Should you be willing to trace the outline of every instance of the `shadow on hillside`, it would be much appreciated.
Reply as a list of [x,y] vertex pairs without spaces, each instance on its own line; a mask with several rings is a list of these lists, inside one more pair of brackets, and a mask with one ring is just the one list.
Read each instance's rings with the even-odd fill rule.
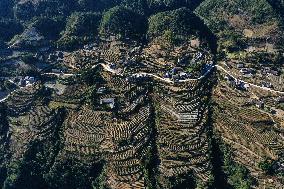
[[267,0],[268,3],[272,6],[274,10],[276,10],[279,15],[281,16],[282,20],[283,23],[284,11],[284,2],[280,0]]
[[174,10],[183,7],[185,7],[193,11],[194,10],[205,0],[180,0],[178,1],[162,1],[164,2],[158,1],[154,1],[151,3],[149,3],[149,9],[151,10],[150,14],[153,14],[158,12],[165,11]]

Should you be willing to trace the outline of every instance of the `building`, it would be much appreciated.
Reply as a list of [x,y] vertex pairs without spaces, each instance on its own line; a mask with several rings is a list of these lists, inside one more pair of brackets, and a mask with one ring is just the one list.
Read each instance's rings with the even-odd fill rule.
[[189,60],[189,56],[183,56],[182,58],[178,58],[177,65],[180,66],[184,66],[188,65],[190,61]]
[[164,78],[171,78],[172,76],[170,72],[166,72],[164,75]]
[[237,65],[236,63],[236,68],[240,69],[244,68],[244,64],[242,63],[238,63]]
[[213,65],[213,63],[205,63],[207,64],[203,65],[202,71],[202,75],[208,72],[212,69]]
[[199,48],[201,43],[199,39],[198,38],[196,39],[192,39],[190,42],[190,46],[194,48]]
[[284,96],[279,96],[276,100],[277,103],[284,103]]
[[244,81],[236,80],[236,88],[240,90],[247,90],[248,89],[248,85],[243,82]]
[[106,87],[101,87],[97,90],[97,94],[104,94],[106,91]]
[[34,84],[36,80],[35,81],[35,77],[26,76],[25,79],[24,77],[25,83],[26,85],[30,85]]
[[265,105],[263,101],[257,101],[256,103],[256,107],[260,109],[264,109],[264,105]]
[[25,86],[34,84],[36,81],[35,77],[25,76],[27,77],[21,78],[19,79],[18,86],[22,87],[26,87]]
[[180,79],[188,79],[189,78],[189,74],[188,74],[185,72],[180,72],[179,75]]
[[174,67],[171,71],[172,76],[173,75],[176,75],[183,71],[184,70],[180,67]]
[[112,63],[109,65],[110,69],[116,69],[117,67],[115,63]]
[[263,82],[261,85],[262,87],[271,88],[274,86],[270,83],[268,82]]
[[269,67],[264,67],[264,69],[263,67],[261,71],[263,75],[270,75],[268,74],[278,76],[280,75],[280,72],[277,70],[273,70]]
[[113,98],[102,98],[104,99],[100,99],[100,105],[104,105],[111,109],[113,109],[115,106],[115,99]]

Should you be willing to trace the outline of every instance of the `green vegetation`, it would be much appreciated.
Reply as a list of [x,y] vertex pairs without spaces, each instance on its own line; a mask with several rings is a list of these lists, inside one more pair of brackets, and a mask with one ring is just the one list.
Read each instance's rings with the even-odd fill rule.
[[35,2],[30,1],[26,1],[22,3],[16,3],[14,7],[14,14],[17,19],[22,21],[26,21],[30,20],[34,17],[49,17],[49,18],[57,16],[64,16],[68,15],[75,10],[76,6],[76,1],[74,0],[50,0],[48,1],[33,1]]
[[228,178],[228,183],[235,189],[249,189],[253,186],[254,182],[254,180],[250,175],[250,174],[247,168],[246,169],[243,165],[237,164],[237,163],[233,161],[233,155],[232,151],[229,146],[225,145],[222,145],[223,156],[224,160],[224,164],[223,168]]
[[28,26],[36,28],[45,38],[52,40],[54,40],[58,38],[60,33],[64,28],[65,25],[63,17],[51,17],[53,18],[45,17],[34,17]]
[[193,10],[203,1],[201,0],[178,0],[180,1],[174,0],[148,0],[148,5],[151,12],[152,13],[156,13],[162,11],[177,9],[181,7],[186,7],[192,10]]
[[88,12],[87,13],[83,12],[76,12],[71,14],[72,15],[68,17],[66,27],[64,31],[61,35],[62,35],[58,42],[57,42],[59,47],[60,46],[67,49],[71,49],[78,46],[79,45],[87,42],[93,40],[98,33],[98,28],[101,17],[100,14],[96,13]]
[[0,3],[0,20],[1,18],[2,17],[11,18],[13,15],[13,6],[14,0],[1,0]]
[[146,23],[143,17],[137,13],[128,8],[126,8],[122,6],[117,6],[115,7],[110,9],[106,12],[104,13],[100,27],[100,34],[108,36],[111,35],[118,35],[124,38],[127,37],[136,39],[140,39],[143,35],[145,32],[146,27]]
[[233,52],[238,51],[245,47],[245,40],[243,36],[236,32],[228,30],[224,30],[226,31],[222,31],[219,33],[219,37],[224,39],[223,41],[219,43],[219,49],[224,49],[228,51],[229,52]]
[[[23,30],[22,24],[25,28],[34,27],[47,40],[57,41],[57,46],[67,50],[71,50],[81,45],[91,41],[99,34],[106,36],[115,35],[124,38],[129,38],[137,40],[145,39],[147,28],[147,19],[152,15],[164,11],[173,11],[168,13],[172,14],[173,18],[167,18],[165,13],[151,17],[154,21],[149,23],[153,28],[147,33],[153,37],[157,35],[164,36],[165,39],[175,44],[181,37],[188,37],[187,35],[195,34],[199,26],[204,24],[191,11],[200,4],[201,0],[196,1],[188,0],[177,1],[171,0],[106,0],[57,0],[35,1],[32,0],[20,2],[3,0],[2,5],[9,8],[7,13],[3,14],[4,21],[0,21],[0,26],[3,25],[0,29],[0,40],[7,42],[17,34],[21,33]],[[163,17],[161,24],[155,23],[160,21],[154,19],[158,18]],[[165,25],[172,21],[174,22],[167,29]],[[10,15],[15,15],[13,20]],[[178,9],[182,7],[188,7],[186,8]],[[101,20],[101,14],[104,14]],[[159,33],[162,29],[163,33]],[[18,36],[13,39],[18,39]]]
[[88,12],[87,13],[81,12],[74,12],[76,13],[72,13],[70,17],[68,17],[66,27],[64,32],[63,33],[63,37],[64,35],[73,36],[93,36],[97,34],[98,33],[97,31],[101,17],[100,14],[96,13]]
[[247,16],[251,17],[253,23],[261,24],[275,19],[275,13],[272,7],[268,4],[266,0],[237,0],[233,1],[219,0],[205,0],[197,9],[196,11],[201,17],[205,19],[210,28],[221,32],[223,28],[230,29],[229,20],[226,20],[226,16],[232,16],[236,15],[243,16]]
[[98,177],[98,176],[101,172],[102,166],[101,164],[97,164],[94,166],[88,165],[78,160],[74,159],[69,159],[65,160],[61,160],[55,163],[52,167],[47,176],[47,181],[49,184],[49,188],[53,189],[62,188],[68,188],[72,189],[83,188],[92,188],[92,180],[93,180]]
[[199,26],[203,24],[190,10],[185,8],[181,8],[173,11],[169,11],[158,13],[154,15],[149,18],[149,24],[148,37],[152,39],[161,36],[165,35],[167,37],[165,38],[176,39],[181,39],[186,38],[191,35],[196,33],[198,29]]
[[80,11],[90,11],[101,12],[115,6],[120,4],[121,2],[121,0],[78,0],[77,3],[78,4],[77,6]]
[[0,40],[7,41],[9,41],[14,35],[18,34],[23,31],[23,28],[21,24],[14,20],[10,19],[1,19],[0,17]]
[[6,157],[5,158],[6,150],[6,145],[5,145],[7,141],[6,142],[7,138],[4,136],[7,136],[7,133],[9,129],[8,124],[6,108],[3,104],[0,104],[0,121],[1,119],[0,126],[0,174],[0,186],[2,189],[2,185],[4,181],[5,180],[7,175],[7,171],[5,163]]
[[149,23],[149,27],[147,35],[149,39],[162,38],[166,42],[172,45],[178,44],[183,42],[189,39],[193,36],[198,36],[203,41],[207,41],[212,51],[215,52],[216,46],[216,42],[215,37],[199,17],[198,17],[189,9],[185,8],[182,8],[171,11],[167,11],[158,13],[150,17],[148,23]]
[[283,158],[282,160],[280,156],[280,158],[276,160],[272,160],[272,159],[266,157],[264,160],[259,163],[259,165],[258,165],[261,170],[267,175],[274,176],[278,176],[282,178],[283,178],[284,174],[283,172],[283,168],[280,167],[280,164],[283,163]]
[[[265,0],[236,0],[232,1],[222,0],[204,0],[201,4],[195,11],[205,22],[210,29],[218,36],[219,40],[220,49],[226,49],[230,51],[235,50],[243,49],[247,46],[251,44],[249,39],[253,37],[253,45],[258,43],[262,43],[262,40],[267,37],[267,35],[273,36],[271,40],[276,44],[280,44],[283,40],[281,36],[281,32],[283,31],[280,27],[279,16],[274,8]],[[277,31],[278,35],[275,35],[274,31]],[[245,29],[248,30],[246,34]]]
[[278,108],[284,111],[284,103],[279,103],[281,104],[278,104],[277,108]]
[[275,174],[274,173],[274,171],[273,167],[274,161],[270,159],[267,158],[265,159],[261,162],[259,164],[259,168],[263,170],[266,174],[271,175]]
[[32,65],[34,65],[37,61],[37,60],[34,56],[33,54],[29,53],[28,54],[21,56],[22,61],[27,64]]

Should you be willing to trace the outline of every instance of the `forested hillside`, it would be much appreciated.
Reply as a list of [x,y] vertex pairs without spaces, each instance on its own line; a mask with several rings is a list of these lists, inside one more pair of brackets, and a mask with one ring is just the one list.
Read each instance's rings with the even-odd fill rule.
[[[172,14],[169,12],[160,13],[154,17],[155,13],[174,10],[183,7],[188,8],[189,12],[194,10],[207,25],[222,41],[221,46],[225,48],[233,48],[233,45],[244,48],[248,44],[249,38],[255,38],[262,42],[266,38],[276,44],[281,44],[282,38],[282,24],[280,18],[283,13],[283,3],[281,0],[277,1],[268,1],[264,0],[258,1],[251,0],[247,1],[239,0],[234,1],[212,0],[199,1],[151,0],[110,0],[106,1],[98,0],[49,0],[45,1],[41,0],[35,1],[31,0],[21,1],[13,0],[15,1],[1,0],[0,40],[8,42],[17,34],[21,34],[23,30],[34,26],[40,33],[54,44],[58,42],[59,46],[69,49],[93,40],[98,33],[102,34],[106,32],[114,34],[121,34],[140,39],[145,39],[147,33],[151,39],[153,32],[159,33],[158,27],[153,27],[155,23],[161,27],[168,24],[169,20],[162,19],[162,24],[157,20],[164,14]],[[188,22],[193,28],[200,25],[198,19],[196,18]],[[171,24],[175,24],[175,32],[177,36],[183,29],[178,30],[181,24],[176,21]],[[194,14],[186,15],[185,11],[183,14],[190,19],[194,18]],[[176,19],[178,15],[172,12],[174,14],[172,19]],[[149,19],[149,26],[146,21]],[[121,23],[123,19],[126,23]],[[151,31],[147,31],[148,26]],[[126,26],[127,22],[131,25]],[[184,19],[180,16],[179,19]],[[182,23],[186,22],[185,19]],[[113,8],[115,6],[119,7]]]

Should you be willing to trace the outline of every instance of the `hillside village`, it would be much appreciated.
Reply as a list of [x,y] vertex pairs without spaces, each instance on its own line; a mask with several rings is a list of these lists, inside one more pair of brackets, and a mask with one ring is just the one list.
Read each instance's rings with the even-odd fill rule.
[[[265,188],[282,189],[284,185],[284,69],[283,33],[280,1],[253,0],[245,1],[241,0],[167,1],[99,1],[95,3],[87,0],[57,1],[16,1],[12,5],[7,3],[2,6],[12,6],[12,13],[0,11],[0,167],[0,186],[4,189],[68,188],[133,189],[236,189]],[[14,32],[1,31],[2,25],[9,29],[10,24]]]

